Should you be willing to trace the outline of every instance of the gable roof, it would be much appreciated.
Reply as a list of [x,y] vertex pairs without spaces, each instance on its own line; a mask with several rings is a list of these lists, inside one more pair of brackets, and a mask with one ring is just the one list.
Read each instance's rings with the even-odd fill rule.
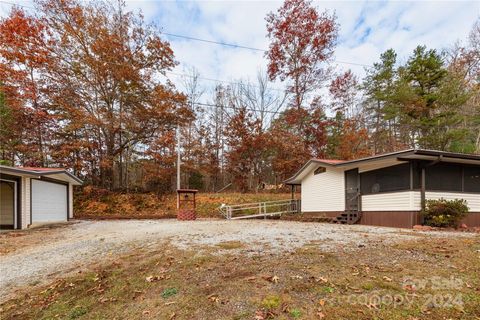
[[40,177],[44,176],[55,175],[63,180],[66,180],[70,182],[74,185],[82,185],[83,181],[63,168],[55,168],[33,167],[13,167],[2,165],[0,165],[0,173],[13,174],[18,174],[27,176],[32,177]]
[[347,161],[345,160],[329,159],[320,159],[316,158],[311,160],[316,160],[314,161],[328,164],[333,165],[343,163]]
[[348,168],[355,168],[366,163],[371,163],[387,159],[394,159],[402,161],[417,160],[437,161],[471,164],[480,165],[480,155],[448,152],[435,150],[421,149],[408,149],[399,151],[376,155],[353,160],[339,160],[317,159],[311,159],[298,171],[290,178],[285,181],[286,184],[300,184],[303,174],[321,165],[328,167]]

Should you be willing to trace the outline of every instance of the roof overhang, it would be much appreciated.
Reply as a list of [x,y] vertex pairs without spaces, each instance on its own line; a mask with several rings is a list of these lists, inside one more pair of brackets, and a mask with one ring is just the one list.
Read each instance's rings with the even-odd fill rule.
[[51,177],[49,178],[65,181],[70,183],[73,185],[82,185],[83,181],[74,175],[70,173],[64,169],[54,169],[47,171],[37,171],[32,169],[28,169],[12,167],[0,165],[0,173],[2,173],[20,176],[32,178]]
[[415,149],[406,150],[383,154],[364,158],[336,163],[330,163],[324,162],[314,159],[310,160],[293,176],[284,182],[288,185],[299,185],[304,177],[310,172],[320,166],[328,167],[341,168],[345,170],[378,163],[392,161],[407,161],[418,160],[444,162],[476,165],[480,165],[480,155],[456,153],[435,150]]
[[301,184],[301,180],[310,172],[320,166],[331,167],[337,166],[334,164],[315,159],[311,159],[293,176],[285,181],[285,184],[290,185],[299,185]]
[[465,164],[480,165],[480,155],[464,154],[447,152],[427,150],[415,150],[415,152],[411,154],[407,154],[403,156],[398,157],[399,160],[404,160],[408,161],[413,160],[434,161],[443,162]]

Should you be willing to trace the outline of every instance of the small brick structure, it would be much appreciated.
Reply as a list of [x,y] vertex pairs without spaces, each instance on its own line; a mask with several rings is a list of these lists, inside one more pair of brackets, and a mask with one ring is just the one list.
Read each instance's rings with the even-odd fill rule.
[[177,216],[177,220],[187,221],[188,220],[196,220],[196,201],[195,196],[198,191],[194,189],[177,189],[177,209],[178,207]]
[[186,221],[187,220],[196,220],[196,213],[194,210],[184,209],[179,209],[177,213],[177,219],[180,220]]

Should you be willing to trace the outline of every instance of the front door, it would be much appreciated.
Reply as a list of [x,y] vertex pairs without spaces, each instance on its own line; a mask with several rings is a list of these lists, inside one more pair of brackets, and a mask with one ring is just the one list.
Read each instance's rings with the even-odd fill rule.
[[1,180],[0,183],[0,229],[14,229],[15,223],[15,182]]
[[360,188],[359,179],[359,174],[358,169],[354,169],[346,171],[345,172],[345,211],[360,211],[359,204],[359,186]]

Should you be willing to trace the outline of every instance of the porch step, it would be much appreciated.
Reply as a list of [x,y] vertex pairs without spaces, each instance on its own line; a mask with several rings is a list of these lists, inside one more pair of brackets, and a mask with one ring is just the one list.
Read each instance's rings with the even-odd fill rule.
[[333,223],[346,224],[354,224],[361,220],[361,212],[352,210],[350,210],[342,213],[336,217],[332,220]]

